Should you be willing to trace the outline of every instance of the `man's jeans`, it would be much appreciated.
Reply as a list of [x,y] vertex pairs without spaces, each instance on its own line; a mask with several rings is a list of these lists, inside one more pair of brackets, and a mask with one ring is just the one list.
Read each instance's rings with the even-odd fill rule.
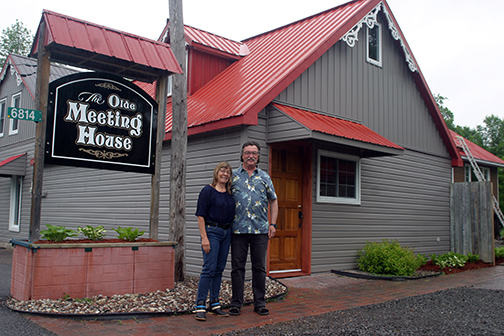
[[218,302],[221,283],[222,278],[222,274],[225,268],[231,240],[231,228],[225,230],[220,227],[210,226],[206,225],[206,231],[210,244],[210,250],[208,254],[203,251],[203,266],[199,282],[196,302],[206,301],[209,290],[210,292],[210,302]]
[[266,288],[266,258],[268,243],[268,234],[232,234],[231,254],[232,260],[232,270],[231,274],[232,286],[232,299],[230,305],[232,307],[243,307],[244,293],[245,269],[249,245],[250,251],[252,267],[252,287],[254,298],[254,307],[265,307],[266,303],[265,296]]

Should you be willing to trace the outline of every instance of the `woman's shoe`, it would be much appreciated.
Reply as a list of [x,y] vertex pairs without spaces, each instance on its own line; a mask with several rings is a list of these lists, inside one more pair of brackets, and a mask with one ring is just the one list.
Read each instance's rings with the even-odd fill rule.
[[204,301],[199,301],[196,306],[195,312],[196,314],[196,320],[202,321],[206,321],[206,307]]
[[211,304],[208,310],[208,313],[213,314],[219,317],[227,317],[230,315],[222,310],[219,302],[215,302]]

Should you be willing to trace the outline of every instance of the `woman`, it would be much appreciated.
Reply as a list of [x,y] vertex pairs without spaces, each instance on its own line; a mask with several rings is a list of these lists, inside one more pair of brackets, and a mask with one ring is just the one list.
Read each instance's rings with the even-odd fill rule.
[[[223,317],[229,316],[228,314],[222,311],[219,301],[219,295],[223,270],[225,269],[227,258],[229,252],[231,237],[231,226],[234,216],[234,202],[231,195],[232,173],[232,169],[228,162],[223,161],[216,166],[214,170],[212,183],[204,187],[199,194],[196,213],[200,233],[203,256],[203,265],[200,277],[196,302],[196,320],[205,321],[207,311],[212,314]],[[208,292],[210,292],[210,305],[207,309],[206,302]]]

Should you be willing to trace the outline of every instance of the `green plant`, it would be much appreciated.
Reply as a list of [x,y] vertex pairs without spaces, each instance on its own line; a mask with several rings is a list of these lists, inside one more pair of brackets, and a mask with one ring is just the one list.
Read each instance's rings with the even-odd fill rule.
[[382,242],[367,242],[363,249],[358,251],[358,261],[359,269],[362,271],[375,274],[401,276],[412,276],[419,267],[426,263],[427,258],[420,254],[416,256],[412,249],[406,246],[402,248],[397,240],[390,241],[387,239],[383,239]]
[[[439,256],[431,253],[430,257],[434,264],[440,266],[441,270],[445,268],[458,268],[463,267],[468,261],[470,257],[457,253],[453,252],[449,252]],[[478,257],[479,260],[479,256]]]
[[81,233],[91,240],[95,241],[104,239],[106,231],[102,225],[99,226],[95,228],[89,225],[88,224],[85,228],[78,226],[78,232]]
[[146,231],[139,231],[138,228],[133,229],[132,227],[125,228],[119,227],[116,229],[112,229],[115,231],[119,234],[117,238],[124,240],[131,241],[135,241],[138,237],[143,235]]
[[63,241],[64,239],[78,235],[76,231],[72,229],[67,229],[66,227],[62,226],[54,226],[56,225],[46,224],[47,230],[45,230],[39,231],[43,238],[51,241],[58,242]]
[[504,258],[504,247],[499,247],[495,248],[495,257],[498,258]]
[[467,261],[468,263],[472,263],[476,262],[480,260],[479,255],[474,254],[470,253],[467,254],[468,259]]

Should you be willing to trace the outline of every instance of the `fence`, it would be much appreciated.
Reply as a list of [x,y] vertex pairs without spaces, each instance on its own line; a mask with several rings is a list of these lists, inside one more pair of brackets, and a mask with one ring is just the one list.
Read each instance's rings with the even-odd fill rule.
[[480,259],[485,262],[495,264],[494,237],[493,215],[492,198],[492,182],[463,182],[461,183],[453,183],[451,187],[451,202],[450,206],[451,216],[450,230],[451,234],[451,251],[465,255],[470,253],[479,255]]

